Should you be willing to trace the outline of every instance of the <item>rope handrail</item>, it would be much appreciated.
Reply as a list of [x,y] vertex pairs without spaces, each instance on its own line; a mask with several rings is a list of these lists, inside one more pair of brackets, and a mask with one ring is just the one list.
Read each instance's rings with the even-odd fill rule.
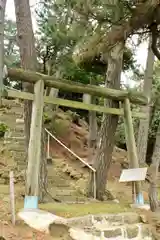
[[59,140],[49,131],[45,128],[45,131],[56,141],[62,146],[66,149],[74,156],[79,160],[86,166],[94,172],[96,172],[96,170],[81,158],[66,146]]

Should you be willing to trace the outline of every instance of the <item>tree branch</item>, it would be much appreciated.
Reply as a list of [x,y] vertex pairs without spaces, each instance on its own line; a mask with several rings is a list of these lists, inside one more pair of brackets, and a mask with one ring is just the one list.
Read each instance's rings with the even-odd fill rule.
[[152,22],[153,22],[155,9],[159,6],[159,0],[148,0],[146,1],[138,4],[135,9],[132,13],[132,15],[130,19],[122,19],[117,26],[112,26],[111,31],[100,36],[96,33],[91,37],[87,43],[83,44],[83,45],[73,56],[74,61],[78,64],[84,63],[92,60],[100,55],[107,53],[112,47],[114,47],[117,42],[121,42],[126,40],[133,33],[141,28],[148,26],[150,26]]
[[158,39],[160,36],[160,34],[158,30],[158,26],[156,22],[154,22],[150,27],[150,28],[152,35],[152,45],[151,43],[152,50],[156,57],[160,60],[160,51],[159,51],[157,46],[158,40]]

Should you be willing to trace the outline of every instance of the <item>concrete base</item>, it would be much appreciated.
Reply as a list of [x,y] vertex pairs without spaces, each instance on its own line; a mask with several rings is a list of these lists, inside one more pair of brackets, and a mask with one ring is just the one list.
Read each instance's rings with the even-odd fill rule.
[[38,209],[38,197],[36,196],[25,196],[24,203],[24,209]]
[[130,204],[131,208],[137,208],[141,209],[150,210],[150,205],[148,204],[131,204],[131,206]]
[[136,198],[136,204],[143,205],[144,205],[144,198],[142,193],[139,193]]
[[67,221],[66,219],[55,215],[46,211],[45,211],[38,209],[22,209],[22,210],[18,212],[18,217],[22,220],[28,225],[32,228],[45,233],[49,233],[50,231],[49,226],[50,228],[50,224],[62,224],[62,225],[67,223]]

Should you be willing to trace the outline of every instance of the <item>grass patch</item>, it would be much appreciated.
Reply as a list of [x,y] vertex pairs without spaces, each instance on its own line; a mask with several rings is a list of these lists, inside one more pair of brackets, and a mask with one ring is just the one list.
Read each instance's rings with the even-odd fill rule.
[[51,212],[55,214],[66,218],[83,216],[86,215],[91,214],[114,213],[112,214],[117,213],[126,212],[130,210],[129,206],[127,205],[118,204],[109,202],[107,203],[95,203],[77,204],[70,204],[58,203],[54,203],[40,204],[39,207],[41,209]]
[[8,129],[8,126],[4,123],[0,123],[0,138],[4,137],[5,133]]
[[[47,211],[62,217],[69,218],[74,217],[78,217],[90,214],[113,214],[132,211],[134,210],[130,208],[128,203],[121,203],[119,204],[111,202],[89,202],[91,203],[80,204],[76,204],[56,203],[51,203],[39,204],[39,208],[43,210]],[[8,203],[9,201],[9,186],[5,185],[0,185],[1,194],[0,195],[1,200],[3,203],[3,197],[8,198]],[[15,202],[16,204],[16,213],[24,207],[24,201],[17,198]],[[15,186],[16,193],[20,191],[19,186]],[[4,200],[4,204],[8,205]]]

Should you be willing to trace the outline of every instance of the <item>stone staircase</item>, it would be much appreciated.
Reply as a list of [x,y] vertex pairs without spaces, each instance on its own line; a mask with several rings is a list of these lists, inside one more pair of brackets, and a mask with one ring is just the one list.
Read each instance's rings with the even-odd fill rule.
[[8,130],[5,135],[4,138],[3,146],[10,152],[12,157],[13,157],[15,165],[16,166],[18,171],[24,170],[26,166],[26,161],[25,150],[24,143],[25,145],[24,128],[24,124],[22,121],[21,123],[16,120],[18,119],[22,119],[23,117],[23,105],[18,101],[8,100],[4,99],[6,100],[3,100],[3,104],[8,107],[1,111],[0,116],[0,122],[4,122],[8,127]]
[[[21,172],[24,176],[26,166],[25,141],[24,133],[23,110],[23,104],[16,100],[7,100],[5,99],[3,103],[6,107],[0,113],[0,122],[4,123],[8,126],[8,130],[4,138],[3,147],[9,151],[14,161],[14,166],[19,173]],[[49,192],[51,192],[52,196],[56,197],[56,198],[65,202],[86,202],[86,197],[81,194],[77,194],[76,190],[75,190],[74,186],[72,179],[63,172],[60,163],[62,159],[54,159],[54,164],[48,167],[48,182],[50,186]]]
[[[82,240],[80,239],[87,240],[123,240],[127,239],[138,240],[149,240],[154,239],[152,235],[150,226],[146,222],[145,225],[142,221],[143,218],[136,213],[120,213],[122,214],[118,214],[110,215],[111,214],[103,215],[98,215],[92,216],[92,215],[68,220],[68,225],[71,227],[70,232],[70,236],[75,240]],[[54,237],[54,232],[53,235]]]

